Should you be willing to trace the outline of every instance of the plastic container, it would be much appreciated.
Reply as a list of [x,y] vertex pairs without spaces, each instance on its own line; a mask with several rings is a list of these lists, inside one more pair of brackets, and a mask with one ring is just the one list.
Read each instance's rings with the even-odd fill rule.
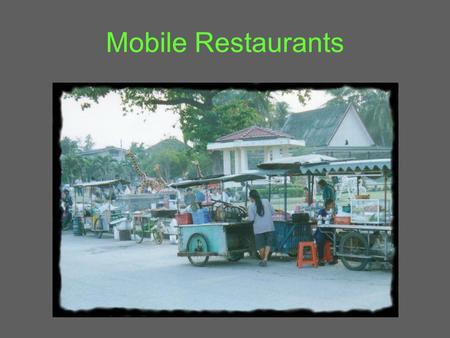
[[211,218],[209,212],[210,211],[206,208],[201,208],[203,209],[198,209],[197,211],[192,213],[193,224],[202,224],[209,223],[211,222]]
[[130,241],[131,239],[131,231],[129,230],[119,230],[119,241]]
[[74,217],[73,220],[73,235],[77,236],[81,236],[82,235],[81,226],[82,226],[82,222],[81,217]]
[[349,216],[335,216],[334,219],[334,224],[348,225],[351,224],[351,217]]
[[177,236],[175,235],[169,235],[170,244],[177,244]]
[[131,226],[128,222],[126,218],[121,218],[110,222],[110,224],[114,226],[119,230],[128,230],[132,227]]
[[193,223],[192,213],[179,213],[175,215],[176,220],[178,225],[191,224]]

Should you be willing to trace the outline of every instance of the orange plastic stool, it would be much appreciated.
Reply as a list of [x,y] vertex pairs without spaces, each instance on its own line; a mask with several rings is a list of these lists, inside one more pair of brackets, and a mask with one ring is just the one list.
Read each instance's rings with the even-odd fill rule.
[[[298,246],[297,261],[297,266],[298,268],[302,268],[304,264],[310,264],[317,268],[318,264],[318,261],[317,248],[315,243],[311,241],[307,242],[299,242]],[[304,256],[304,249],[308,247],[311,251],[311,259],[305,259]]]
[[328,241],[325,242],[324,251],[324,260],[327,262],[331,262],[335,259],[334,258],[331,251],[332,245],[331,241],[326,240]]

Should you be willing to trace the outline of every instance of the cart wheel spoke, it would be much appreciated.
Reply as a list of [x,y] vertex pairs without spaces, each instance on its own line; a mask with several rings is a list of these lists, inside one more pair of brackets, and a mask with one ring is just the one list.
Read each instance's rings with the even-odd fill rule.
[[[203,266],[209,261],[209,256],[200,254],[208,252],[208,245],[205,237],[201,234],[195,232],[189,239],[187,243],[188,258],[191,264],[197,266]],[[192,253],[193,255],[189,255]]]
[[341,259],[343,263],[348,269],[356,271],[360,271],[365,268],[369,261],[367,258],[355,257],[346,256],[346,255],[363,256],[367,254],[368,247],[367,238],[360,233],[356,232],[348,232],[341,238],[340,249]]

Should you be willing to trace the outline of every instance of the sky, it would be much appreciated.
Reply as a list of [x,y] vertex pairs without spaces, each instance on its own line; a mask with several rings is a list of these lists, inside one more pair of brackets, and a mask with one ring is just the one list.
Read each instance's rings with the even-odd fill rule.
[[[91,135],[94,142],[94,148],[99,148],[107,146],[114,146],[128,149],[132,142],[143,143],[147,147],[169,137],[175,137],[182,140],[182,135],[177,116],[163,106],[159,107],[156,112],[142,115],[130,114],[123,116],[119,94],[110,93],[104,98],[100,99],[98,104],[92,104],[91,108],[82,110],[80,101],[68,98],[62,98],[62,124],[61,137],[84,140],[87,135]],[[313,90],[311,100],[304,106],[300,104],[295,94],[281,95],[280,91],[274,94],[274,98],[279,101],[284,101],[288,103],[290,112],[299,112],[318,108],[331,98],[322,91]]]

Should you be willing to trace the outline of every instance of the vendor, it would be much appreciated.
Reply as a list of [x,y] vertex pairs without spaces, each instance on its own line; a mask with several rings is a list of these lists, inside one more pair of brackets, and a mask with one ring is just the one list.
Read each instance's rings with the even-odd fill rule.
[[326,182],[324,179],[321,179],[318,183],[319,186],[322,191],[322,195],[325,208],[326,207],[326,203],[328,200],[332,200],[334,204],[336,201],[336,193],[334,187]]
[[195,197],[191,187],[186,189],[186,194],[184,196],[184,201],[185,207],[189,207],[190,206],[195,202]]
[[226,188],[222,193],[222,201],[228,203],[232,202],[231,201],[232,193],[230,188]]
[[[319,262],[319,266],[323,266],[325,263],[324,258],[325,254],[324,249],[325,251],[325,243],[330,240],[333,233],[335,229],[325,230],[321,230],[318,226],[315,232],[314,237],[317,247]],[[320,210],[318,216],[323,219],[329,219],[331,224],[334,216],[334,202],[331,198],[325,201],[325,207]],[[337,258],[335,258],[328,264],[337,264]]]
[[194,212],[195,211],[202,208],[202,204],[206,201],[206,197],[205,193],[199,190],[200,191],[196,191],[195,196],[195,203],[192,204],[192,208]]
[[274,225],[272,217],[274,213],[273,207],[267,199],[261,199],[259,193],[255,190],[251,190],[249,196],[252,203],[248,209],[248,219],[253,222],[253,228],[255,236],[255,244],[261,258],[260,266],[266,266],[270,251],[274,241]]

